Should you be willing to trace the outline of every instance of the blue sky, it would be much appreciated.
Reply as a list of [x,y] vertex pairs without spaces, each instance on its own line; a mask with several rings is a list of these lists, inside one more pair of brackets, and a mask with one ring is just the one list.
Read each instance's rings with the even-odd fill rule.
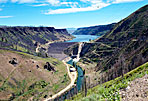
[[81,27],[85,27],[90,26],[107,24],[120,21],[120,20],[124,18],[141,7],[147,4],[148,4],[148,0],[0,0],[0,25],[17,26],[52,26],[58,28],[70,28],[74,27],[76,28]]

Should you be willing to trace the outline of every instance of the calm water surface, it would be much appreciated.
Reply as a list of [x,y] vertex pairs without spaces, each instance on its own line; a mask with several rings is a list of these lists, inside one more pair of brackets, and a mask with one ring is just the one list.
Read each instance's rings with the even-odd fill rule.
[[96,39],[101,36],[89,35],[73,35],[75,38],[72,40],[66,42],[87,42],[91,39],[92,40]]

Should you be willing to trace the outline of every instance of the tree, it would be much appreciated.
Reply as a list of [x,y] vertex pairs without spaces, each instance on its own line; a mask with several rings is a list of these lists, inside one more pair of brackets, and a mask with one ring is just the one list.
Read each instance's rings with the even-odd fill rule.
[[3,43],[4,40],[4,37],[1,38]]
[[75,62],[73,62],[73,67],[75,67]]
[[121,55],[119,58],[120,62],[121,72],[122,78],[124,74],[125,64],[125,60],[124,56]]

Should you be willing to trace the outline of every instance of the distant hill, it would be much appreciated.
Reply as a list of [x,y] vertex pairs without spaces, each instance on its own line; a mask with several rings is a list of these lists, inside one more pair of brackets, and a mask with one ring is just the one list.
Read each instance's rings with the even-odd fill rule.
[[50,41],[52,42],[53,41],[63,41],[72,39],[72,36],[68,33],[66,29],[56,29],[53,27],[29,27],[25,26],[27,27],[19,26],[11,27],[5,26],[1,26],[0,29],[0,47],[10,48],[15,49],[17,48],[17,50],[27,51],[34,52],[38,44],[45,44]]
[[69,34],[71,34],[77,30],[77,28],[66,28]]
[[108,32],[114,27],[115,23],[111,23],[113,24],[103,25],[93,26],[89,27],[79,28],[73,33],[71,34],[76,35],[102,35]]

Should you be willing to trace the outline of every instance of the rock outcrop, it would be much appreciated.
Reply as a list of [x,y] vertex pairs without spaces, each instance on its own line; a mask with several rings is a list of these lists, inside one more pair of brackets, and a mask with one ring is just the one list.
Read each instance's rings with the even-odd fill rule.
[[18,62],[16,58],[13,58],[13,59],[9,61],[9,63],[15,66],[19,63]]
[[56,71],[53,66],[50,66],[52,65],[48,62],[47,61],[45,66],[44,64],[44,69],[47,69],[49,71],[54,71],[55,72]]

